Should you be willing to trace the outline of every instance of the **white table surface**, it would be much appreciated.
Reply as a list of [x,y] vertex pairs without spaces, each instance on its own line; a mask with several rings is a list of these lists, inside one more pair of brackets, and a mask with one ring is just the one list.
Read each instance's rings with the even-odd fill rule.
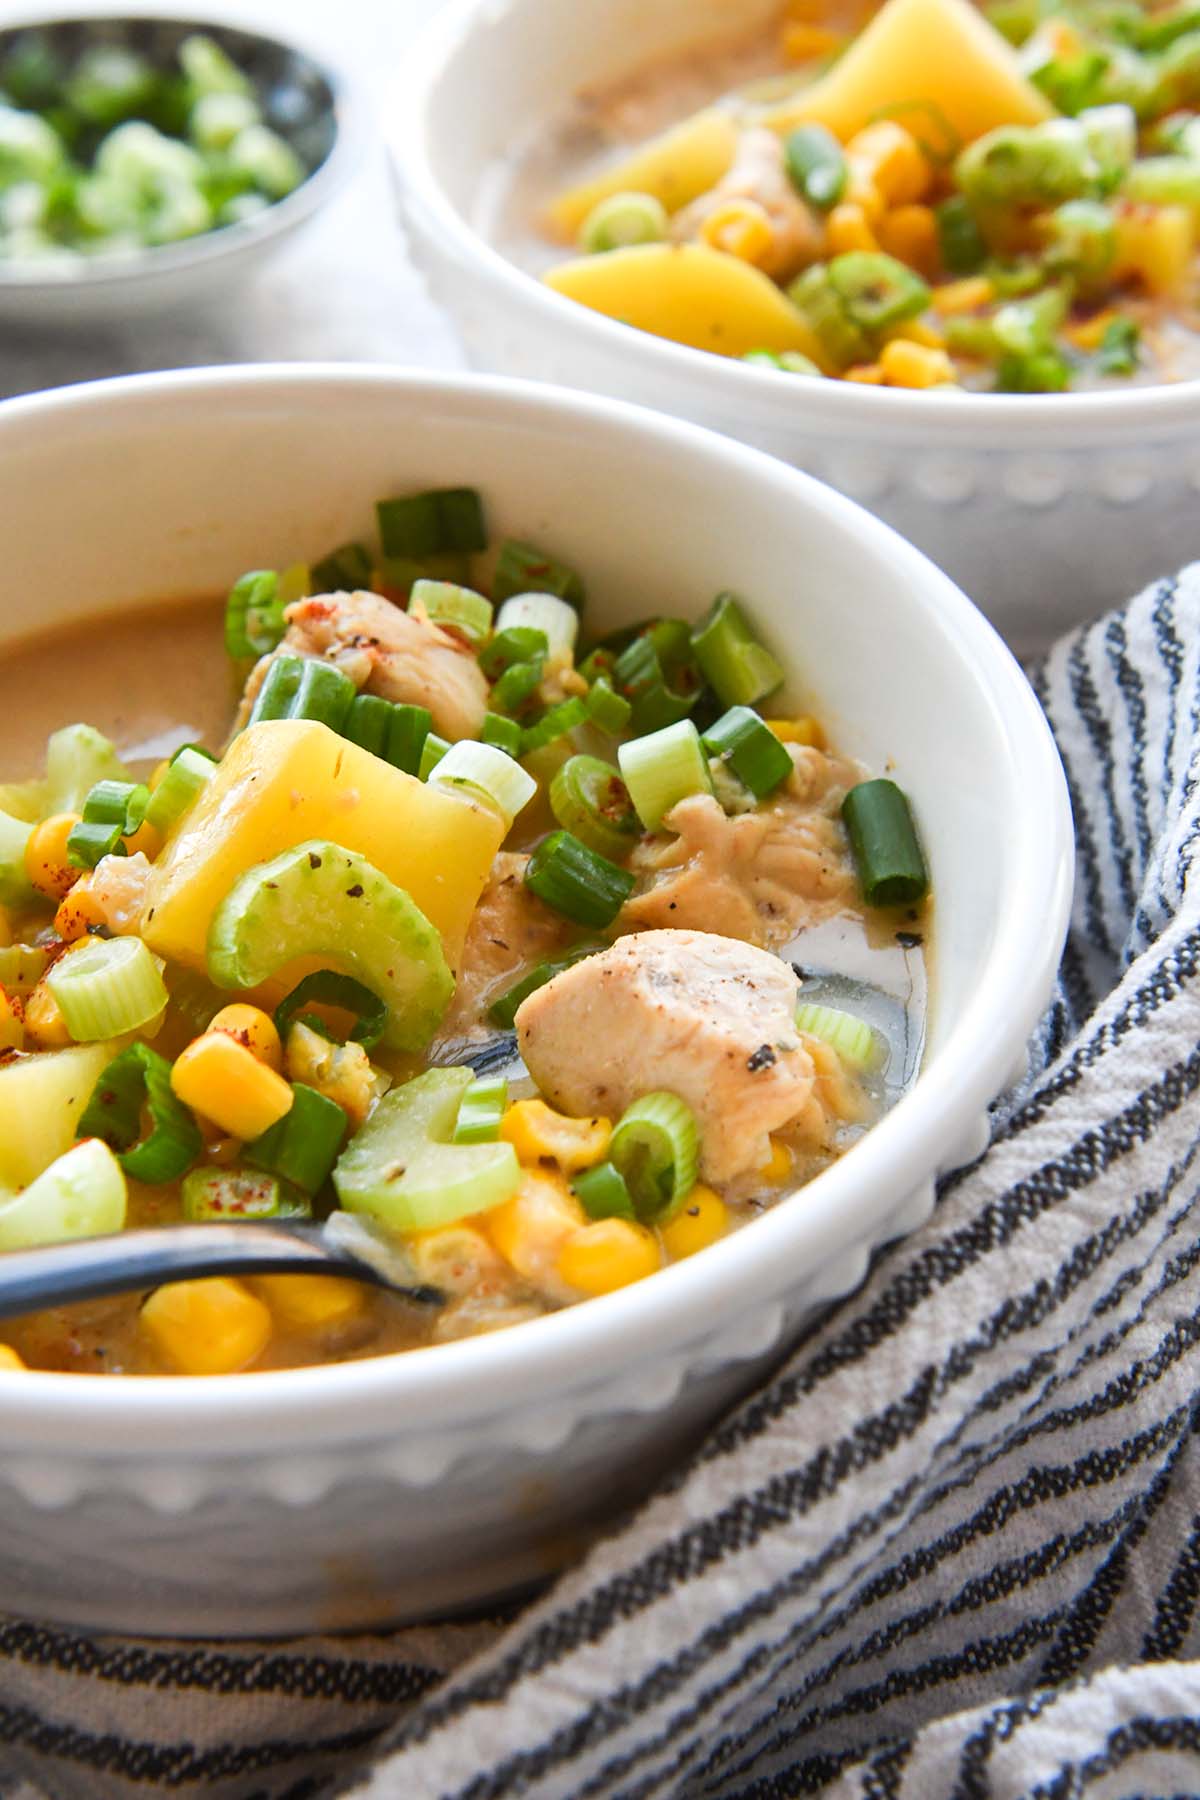
[[[197,312],[132,323],[128,330],[54,335],[7,329],[0,338],[0,396],[126,372],[263,360],[320,360],[389,361],[447,368],[463,366],[455,340],[424,292],[420,279],[406,262],[388,191],[378,124],[409,39],[437,8],[440,0],[252,0],[244,7],[232,1],[132,0],[129,10],[214,16],[302,41],[328,54],[360,82],[372,113],[369,143],[359,171],[312,225],[242,290]],[[63,14],[120,12],[122,0],[63,0]],[[0,24],[24,18],[22,6],[0,4]]]

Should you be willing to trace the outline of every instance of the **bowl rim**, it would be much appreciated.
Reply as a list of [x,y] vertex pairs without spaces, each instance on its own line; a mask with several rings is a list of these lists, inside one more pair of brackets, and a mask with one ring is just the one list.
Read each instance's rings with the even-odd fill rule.
[[[13,1449],[54,1451],[109,1464],[205,1456],[260,1456],[421,1432],[448,1432],[467,1419],[486,1426],[557,1395],[587,1391],[703,1339],[706,1319],[719,1331],[747,1322],[785,1290],[787,1270],[804,1269],[803,1247],[852,1211],[855,1243],[886,1239],[886,1220],[960,1149],[1007,1079],[1049,997],[1072,902],[1073,836],[1065,777],[1047,721],[1017,662],[985,618],[938,568],[886,525],[824,484],[738,441],[629,403],[506,377],[431,372],[386,365],[284,363],[139,374],[60,388],[0,402],[0,454],[11,434],[72,429],[73,421],[114,407],[171,422],[209,408],[219,417],[235,399],[326,409],[365,390],[470,419],[483,408],[541,425],[652,441],[664,456],[683,456],[734,492],[744,481],[765,484],[781,505],[798,501],[815,526],[852,531],[913,580],[915,607],[977,681],[1002,737],[1013,790],[1028,797],[1015,814],[1007,905],[998,904],[991,948],[971,999],[913,1088],[849,1153],[805,1188],[802,1206],[779,1205],[724,1241],[721,1256],[700,1255],[664,1269],[651,1281],[482,1337],[348,1363],[236,1376],[84,1378],[68,1373],[0,1370],[0,1425]],[[637,1408],[625,1382],[620,1409]]]
[[[1115,436],[1173,426],[1200,417],[1200,377],[1133,388],[1043,395],[1021,395],[894,389],[830,380],[800,382],[784,390],[778,372],[697,349],[619,323],[556,292],[501,253],[458,210],[437,178],[428,151],[428,120],[436,89],[477,20],[495,21],[509,9],[513,0],[446,0],[413,41],[385,111],[384,135],[397,179],[424,225],[468,261],[513,305],[529,311],[549,332],[573,332],[584,348],[634,364],[648,379],[670,377],[681,385],[707,384],[709,396],[735,417],[749,406],[758,417],[785,412],[787,421],[802,428],[855,428],[886,436],[919,433],[927,441],[936,427],[950,437],[1009,436],[1033,443],[1105,430]],[[785,392],[793,396],[786,406],[775,405]]]
[[211,229],[181,241],[81,260],[76,267],[39,268],[38,264],[0,264],[0,295],[64,295],[71,292],[107,290],[186,272],[287,234],[320,209],[346,182],[359,161],[367,139],[368,102],[364,88],[339,61],[304,37],[284,36],[227,12],[163,11],[161,7],[137,4],[111,11],[87,13],[36,3],[23,7],[17,17],[0,19],[0,39],[13,32],[53,25],[95,26],[124,21],[174,26],[217,27],[284,49],[309,62],[327,82],[332,98],[333,141],[325,158],[291,193],[271,203],[254,218]]

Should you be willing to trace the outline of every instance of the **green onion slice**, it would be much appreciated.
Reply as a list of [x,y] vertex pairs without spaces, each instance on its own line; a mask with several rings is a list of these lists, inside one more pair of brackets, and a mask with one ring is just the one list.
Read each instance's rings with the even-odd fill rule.
[[691,658],[686,627],[681,627],[682,641],[673,627],[676,622],[664,621],[635,638],[618,656],[613,671],[613,686],[631,705],[630,728],[640,735],[686,718],[698,701],[703,683]]
[[256,658],[275,649],[285,632],[284,603],[279,596],[277,573],[270,570],[255,570],[241,576],[230,592],[226,605],[224,629],[227,653],[234,659]]
[[320,594],[369,588],[372,574],[370,553],[362,543],[352,541],[338,547],[311,567],[311,582],[314,593]]
[[486,549],[487,537],[481,498],[475,489],[455,488],[428,491],[378,502],[376,510],[381,542],[385,556],[418,560],[447,552],[470,553]]
[[[203,1152],[203,1138],[189,1110],[178,1100],[171,1087],[171,1063],[147,1045],[135,1042],[105,1067],[75,1127],[77,1139],[100,1138],[115,1152],[126,1175],[151,1185],[178,1180]],[[143,1114],[149,1116],[149,1130],[143,1133]]]
[[882,252],[850,251],[833,258],[828,266],[829,278],[853,323],[868,332],[875,333],[916,316],[929,305],[931,294],[927,283],[907,265]]
[[583,582],[575,571],[534,546],[509,538],[502,543],[492,584],[493,599],[498,603],[516,595],[538,592],[556,594],[574,607],[576,611],[582,611],[585,597]]
[[315,1194],[327,1179],[338,1156],[348,1126],[347,1115],[336,1102],[303,1083],[293,1084],[293,1104],[288,1113],[266,1132],[243,1148],[247,1163],[309,1194]]
[[308,1196],[269,1173],[215,1168],[196,1169],[184,1178],[181,1193],[183,1217],[194,1223],[254,1221],[271,1218],[311,1218],[312,1210]]
[[427,780],[452,747],[448,740],[431,731],[427,734],[422,747],[418,773],[420,780]]
[[[380,1041],[387,1026],[388,1005],[368,987],[352,977],[333,970],[318,970],[303,978],[277,1007],[274,1014],[274,1021],[281,1038],[285,1039],[293,1022],[311,1005],[326,1005],[351,1014],[356,1022],[347,1039],[369,1049]],[[303,1020],[329,1039],[336,1036],[322,1018],[313,1014]]]
[[77,1042],[89,1042],[118,1036],[148,1024],[162,1012],[169,998],[161,973],[162,962],[153,956],[141,939],[127,936],[108,939],[95,938],[59,959],[44,977],[72,1038]]
[[550,907],[582,925],[602,929],[612,923],[634,888],[635,876],[594,851],[568,831],[558,829],[537,846],[527,863],[524,878],[526,886]]
[[753,705],[781,686],[784,676],[782,666],[754,635],[735,596],[726,592],[719,595],[709,611],[692,632],[692,643],[697,660],[706,679],[725,706]]
[[502,633],[524,631],[541,633],[546,641],[546,654],[557,661],[572,657],[578,633],[579,615],[568,603],[554,594],[536,593],[516,595],[504,601],[496,618],[497,630]]
[[461,740],[450,747],[434,768],[429,778],[431,782],[441,785],[465,788],[469,793],[481,795],[496,806],[510,827],[517,815],[537,792],[537,781],[509,755],[492,745],[470,740]]
[[589,718],[596,727],[611,736],[617,736],[627,728],[632,716],[632,703],[623,696],[617,694],[606,675],[598,675],[593,681],[589,689],[585,704]]
[[107,854],[126,854],[122,840],[136,831],[145,819],[151,796],[146,785],[113,780],[102,780],[94,785],[84,802],[81,822],[71,829],[67,842],[68,861],[73,867],[92,868]]
[[642,1097],[625,1111],[614,1130],[610,1145],[609,1159],[624,1179],[639,1217],[647,1223],[663,1223],[672,1216],[695,1186],[699,1162],[699,1133],[692,1110],[676,1095],[660,1090]]
[[176,753],[158,786],[151,795],[145,813],[146,822],[156,829],[164,832],[174,825],[193,804],[212,778],[216,765],[214,759],[194,746],[185,746]]
[[929,878],[907,798],[896,784],[882,777],[852,787],[842,805],[842,816],[847,828],[863,895],[869,905],[879,907],[910,905],[922,899],[929,890]]
[[765,798],[792,774],[793,763],[785,747],[757,713],[745,706],[734,706],[702,734],[702,743],[711,756],[720,759],[758,799]]
[[627,787],[616,769],[594,756],[578,754],[569,758],[556,773],[551,783],[549,796],[551,809],[558,824],[600,855],[617,862],[627,856],[641,829]]
[[532,725],[521,731],[521,754],[525,755],[555,742],[587,722],[587,708],[580,698],[572,696],[549,708]]
[[849,178],[849,164],[841,144],[825,126],[809,123],[793,130],[784,141],[784,157],[788,175],[801,196],[820,211],[828,211],[842,198]]
[[508,1081],[502,1076],[475,1079],[462,1095],[452,1142],[469,1144],[496,1141],[499,1137],[501,1123],[508,1101]]
[[420,606],[432,622],[459,632],[474,648],[485,642],[491,630],[493,609],[490,601],[475,590],[452,582],[419,579],[414,583],[410,592],[408,612]]
[[516,758],[521,751],[522,729],[517,721],[490,711],[485,714],[480,733],[481,741],[498,749]]
[[662,201],[650,193],[627,191],[606,196],[593,207],[584,220],[579,233],[580,248],[587,254],[600,254],[616,249],[660,242],[668,235],[669,218]]
[[489,1006],[488,1016],[491,1022],[506,1031],[513,1028],[516,1012],[527,997],[575,963],[605,948],[603,944],[589,942],[575,947],[560,958],[544,961],[530,970]]
[[490,702],[492,710],[514,715],[527,705],[540,685],[544,670],[543,658],[539,657],[533,660],[513,663],[506,668],[496,681],[491,691]]
[[352,701],[340,730],[342,735],[408,774],[416,775],[420,769],[422,752],[431,727],[431,714],[426,707],[405,703],[392,703],[375,696],[359,695]]
[[798,1031],[825,1043],[835,1050],[846,1065],[857,1072],[866,1072],[876,1067],[881,1058],[881,1046],[878,1036],[865,1021],[850,1013],[810,1002],[803,1002],[796,1008],[795,1021]]
[[620,744],[618,752],[621,773],[637,813],[647,831],[658,831],[665,816],[681,800],[695,794],[711,794],[712,783],[704,750],[695,725],[686,719],[648,735]]
[[637,1216],[629,1189],[624,1178],[611,1161],[606,1161],[573,1176],[571,1186],[590,1218],[597,1219],[614,1217],[635,1221]]
[[494,680],[512,665],[543,660],[549,651],[549,641],[544,631],[530,627],[520,626],[498,630],[479,656],[480,666],[489,679]]

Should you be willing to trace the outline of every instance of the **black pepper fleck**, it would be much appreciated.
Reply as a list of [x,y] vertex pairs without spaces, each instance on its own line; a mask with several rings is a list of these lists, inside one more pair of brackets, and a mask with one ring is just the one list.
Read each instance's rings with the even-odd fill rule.
[[770,1044],[763,1043],[747,1060],[747,1068],[749,1072],[756,1073],[775,1064],[777,1060],[775,1051]]
[[353,898],[357,898],[362,896],[364,891],[362,884],[356,883],[346,890],[347,896]]

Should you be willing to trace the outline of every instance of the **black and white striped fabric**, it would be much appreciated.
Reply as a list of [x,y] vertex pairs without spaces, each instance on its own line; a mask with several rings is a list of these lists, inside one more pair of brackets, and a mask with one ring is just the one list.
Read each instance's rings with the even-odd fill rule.
[[1069,771],[1080,841],[1074,928],[1029,1084],[1000,1117],[985,1158],[947,1182],[930,1225],[880,1257],[863,1289],[814,1329],[784,1371],[716,1430],[693,1463],[545,1598],[517,1616],[358,1641],[222,1647],[88,1641],[14,1622],[0,1626],[0,1754],[13,1800],[116,1800],[156,1792],[246,1800],[509,1800],[833,1800],[1055,1800],[1200,1794],[1200,888],[1192,875],[1200,834],[1200,566],[1059,646],[1035,678]]

